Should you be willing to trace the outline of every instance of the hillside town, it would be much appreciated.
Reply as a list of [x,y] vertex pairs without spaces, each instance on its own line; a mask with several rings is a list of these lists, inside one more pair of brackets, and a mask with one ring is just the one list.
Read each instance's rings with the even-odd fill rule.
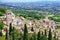
[[31,31],[32,26],[33,27],[35,32],[37,33],[39,30],[39,28],[42,32],[44,29],[49,30],[51,27],[52,32],[55,33],[55,29],[57,25],[56,25],[55,21],[48,19],[48,13],[46,13],[45,18],[46,19],[34,20],[28,20],[23,17],[15,16],[15,14],[10,10],[6,10],[6,12],[5,16],[0,17],[0,21],[4,23],[5,24],[3,29],[2,32],[3,30],[3,35],[5,35],[5,29],[7,28],[9,31],[9,24],[12,23],[12,26],[21,31],[22,33],[24,30],[24,24],[26,24],[28,29],[29,34],[30,33],[33,33],[33,31]]
[[0,0],[0,40],[60,40],[60,1],[58,0]]

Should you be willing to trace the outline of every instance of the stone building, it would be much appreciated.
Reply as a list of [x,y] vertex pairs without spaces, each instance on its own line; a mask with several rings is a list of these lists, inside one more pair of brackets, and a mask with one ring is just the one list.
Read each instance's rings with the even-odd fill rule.
[[54,20],[50,20],[48,17],[48,13],[46,13],[45,19],[43,19],[39,20],[40,26],[45,27],[45,28],[48,32],[50,28],[54,34],[57,24],[56,26],[56,24]]
[[29,33],[33,33],[31,30],[32,26],[33,27],[35,32],[38,32],[40,28],[42,31],[44,27],[46,30],[47,28],[47,30],[51,28],[53,32],[55,29],[56,25],[55,21],[48,19],[48,13],[46,13],[45,19],[35,20],[28,20],[23,17],[16,16],[9,10],[7,10],[6,13],[5,17],[6,15],[5,20],[6,25],[10,26],[9,25],[11,22],[12,24],[12,26],[19,30],[23,32],[24,30],[24,26],[26,23],[28,30]]
[[5,14],[6,18],[6,24],[9,25],[13,20],[14,18],[15,20],[15,15],[10,11],[12,10],[6,10],[6,16]]

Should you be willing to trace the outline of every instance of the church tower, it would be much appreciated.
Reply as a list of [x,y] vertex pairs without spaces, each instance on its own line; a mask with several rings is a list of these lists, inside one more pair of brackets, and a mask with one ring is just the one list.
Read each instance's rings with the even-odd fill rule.
[[9,10],[6,10],[6,24],[9,25],[12,21],[12,17],[11,13],[13,13]]
[[45,19],[48,19],[48,12],[46,12]]
[[49,22],[48,13],[49,12],[46,12],[45,19],[46,22]]

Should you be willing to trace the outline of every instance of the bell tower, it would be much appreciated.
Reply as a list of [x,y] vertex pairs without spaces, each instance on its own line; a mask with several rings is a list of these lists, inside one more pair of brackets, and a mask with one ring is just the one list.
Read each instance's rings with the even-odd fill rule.
[[46,12],[45,18],[48,19],[48,12]]
[[6,24],[9,25],[12,21],[12,17],[11,13],[13,13],[9,10],[6,10]]

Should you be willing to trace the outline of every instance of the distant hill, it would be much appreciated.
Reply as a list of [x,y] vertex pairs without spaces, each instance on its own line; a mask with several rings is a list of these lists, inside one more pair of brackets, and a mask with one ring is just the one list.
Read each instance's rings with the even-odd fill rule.
[[[29,2],[25,3],[21,3],[17,2],[19,3],[0,3],[0,6],[5,6],[11,9],[19,9],[32,10],[39,10],[44,11],[55,12],[59,12],[60,10],[60,3],[58,2],[31,2],[27,3]],[[58,5],[57,6],[57,4],[58,4]]]

